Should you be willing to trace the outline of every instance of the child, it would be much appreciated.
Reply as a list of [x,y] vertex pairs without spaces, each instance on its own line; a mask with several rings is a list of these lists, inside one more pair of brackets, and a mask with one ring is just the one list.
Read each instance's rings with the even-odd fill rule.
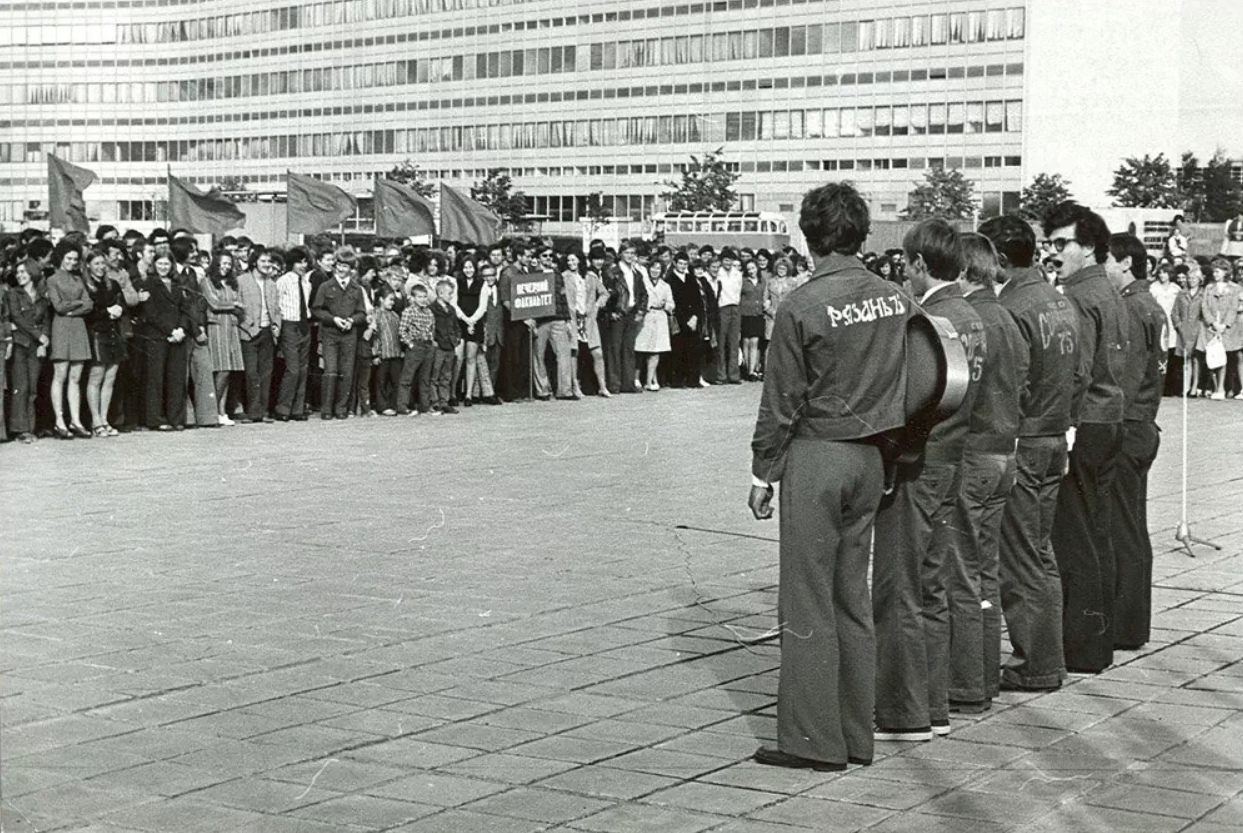
[[376,388],[377,407],[384,416],[393,416],[397,413],[395,405],[403,364],[400,336],[400,318],[394,309],[397,294],[385,284],[377,292],[378,307],[376,311],[375,330],[373,341],[374,362],[378,365]]
[[415,413],[428,413],[431,409],[431,375],[434,344],[435,317],[429,308],[430,296],[425,286],[415,285],[411,292],[411,302],[402,313],[399,330],[399,340],[404,348],[403,362],[397,390],[396,412],[400,415],[408,415],[413,382],[418,379],[418,407]]
[[454,283],[448,280],[440,280],[436,285],[437,299],[433,305],[435,350],[431,370],[434,399],[431,413],[456,414],[458,410],[448,403],[451,397],[457,346],[461,340],[461,333],[458,323],[458,312],[452,301]]

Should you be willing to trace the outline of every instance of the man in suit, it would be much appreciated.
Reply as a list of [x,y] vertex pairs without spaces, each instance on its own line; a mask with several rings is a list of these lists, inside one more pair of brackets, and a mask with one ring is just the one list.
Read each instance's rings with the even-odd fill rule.
[[512,319],[512,284],[515,277],[534,271],[531,256],[527,248],[520,243],[515,243],[511,250],[514,261],[506,265],[504,261],[504,249],[498,243],[489,250],[490,263],[498,270],[497,297],[502,309],[501,366],[499,377],[500,396],[507,401],[522,401],[530,399],[531,373],[531,331],[524,321]]
[[314,289],[309,276],[310,256],[304,248],[296,247],[287,254],[289,271],[276,281],[282,324],[279,337],[280,352],[284,359],[284,368],[279,387],[276,408],[276,418],[283,421],[306,419],[305,409],[311,325],[310,303],[314,296]]
[[181,283],[186,300],[188,330],[185,342],[189,380],[193,389],[192,410],[187,409],[187,423],[192,427],[217,427],[219,423],[211,357],[208,345],[207,320],[208,314],[206,301],[199,288],[199,276],[191,264],[197,254],[197,243],[191,235],[174,237],[170,244],[170,249],[176,262],[177,280]]
[[606,380],[610,392],[640,393],[642,388],[636,384],[635,342],[647,307],[646,270],[638,261],[636,248],[633,242],[627,241],[621,245],[619,261],[607,267],[602,279],[610,297],[605,307],[607,326],[603,334],[606,354]]
[[265,251],[257,255],[254,268],[238,276],[239,293],[245,310],[238,326],[242,349],[247,391],[245,422],[274,422],[268,413],[276,340],[279,336],[282,321],[280,303],[275,278],[275,265],[270,254]]
[[324,372],[321,420],[346,419],[348,415],[347,404],[353,384],[355,359],[358,340],[358,331],[366,322],[366,310],[363,289],[352,278],[358,258],[351,247],[343,247],[336,252],[333,268],[333,280],[323,283],[317,291],[312,306],[312,312],[320,324],[321,344],[324,354]]
[[[322,352],[320,348],[320,322],[312,315],[309,344],[307,348],[308,358],[307,387],[306,399],[309,411],[322,408],[321,392],[323,379],[322,364]],[[335,257],[335,249],[327,248],[318,253],[315,267],[310,273],[308,303],[313,301],[320,287],[332,279],[334,271]]]

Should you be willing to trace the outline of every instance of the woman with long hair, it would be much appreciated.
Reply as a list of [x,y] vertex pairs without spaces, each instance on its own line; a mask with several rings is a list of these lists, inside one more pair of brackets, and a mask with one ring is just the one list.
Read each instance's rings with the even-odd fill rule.
[[675,308],[671,287],[663,278],[663,262],[654,259],[648,266],[649,277],[645,279],[647,294],[647,306],[635,343],[635,353],[646,353],[647,391],[660,391],[658,373],[661,354],[671,352],[669,318]]
[[1200,336],[1201,345],[1206,351],[1213,340],[1219,339],[1226,355],[1226,364],[1212,370],[1215,391],[1209,397],[1217,400],[1226,399],[1225,384],[1227,368],[1243,345],[1243,324],[1239,323],[1241,294],[1240,286],[1230,280],[1231,264],[1221,257],[1213,259],[1210,265],[1212,281],[1205,289],[1200,318],[1202,325]]
[[591,249],[583,276],[582,306],[583,312],[577,323],[577,336],[581,350],[584,346],[590,353],[594,377],[601,397],[610,398],[612,394],[608,390],[604,355],[599,318],[609,300],[609,294],[602,279],[607,259],[607,251],[601,247]]
[[760,377],[760,340],[765,336],[765,324],[763,312],[763,300],[765,289],[765,282],[757,260],[748,260],[742,265],[743,279],[739,305],[739,311],[741,318],[741,331],[744,378],[749,381],[757,381]]
[[118,367],[127,357],[126,343],[120,324],[126,308],[120,284],[107,274],[107,259],[104,251],[92,250],[87,254],[84,271],[85,283],[93,302],[93,309],[86,319],[94,358],[89,371],[87,387],[87,401],[91,416],[91,427],[95,437],[116,436],[119,432],[106,421],[113,394]]
[[1182,359],[1183,375],[1183,396],[1188,397],[1200,397],[1200,367],[1203,360],[1203,350],[1199,348],[1200,334],[1202,326],[1200,321],[1203,293],[1199,273],[1192,275],[1184,264],[1176,268],[1175,273],[1185,284],[1185,290],[1177,297],[1172,313],[1172,320],[1177,333],[1176,354]]
[[458,309],[461,326],[465,384],[463,406],[471,407],[475,399],[475,392],[478,387],[481,401],[491,402],[494,395],[487,363],[485,344],[485,326],[482,319],[486,313],[487,299],[483,297],[486,282],[475,260],[469,256],[462,256],[455,275],[457,287]]
[[35,282],[26,261],[19,261],[10,276],[10,286],[7,290],[2,308],[11,328],[13,347],[8,376],[12,394],[9,416],[9,429],[21,442],[30,443],[35,440],[35,399],[42,366],[48,352],[51,314],[47,298]]
[[[46,292],[53,311],[50,354],[53,365],[51,399],[55,422],[54,434],[61,439],[88,438],[93,435],[80,422],[80,381],[83,368],[92,357],[89,334],[84,319],[94,310],[94,303],[78,272],[81,254],[78,247],[69,240],[63,240],[52,250],[51,261],[57,271],[47,280]],[[68,397],[69,425],[65,421],[65,402]]]
[[206,274],[198,283],[207,307],[207,321],[208,347],[211,358],[219,421],[221,425],[230,426],[236,424],[227,414],[227,394],[232,373],[244,371],[244,361],[237,324],[244,313],[232,255],[221,249],[214,256]]

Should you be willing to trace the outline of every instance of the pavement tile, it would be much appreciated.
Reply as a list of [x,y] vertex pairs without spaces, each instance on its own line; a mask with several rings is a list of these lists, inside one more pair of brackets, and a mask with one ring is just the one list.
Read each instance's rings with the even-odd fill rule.
[[566,735],[555,735],[530,742],[510,749],[513,754],[586,764],[613,758],[638,748],[638,744],[607,740],[573,737]]
[[752,813],[765,806],[785,800],[786,796],[776,793],[732,788],[714,784],[693,781],[676,785],[651,794],[642,799],[646,803],[684,808],[701,812],[737,816]]
[[1237,797],[1224,803],[1204,818],[1205,822],[1230,826],[1236,830],[1243,829],[1243,798]]
[[478,750],[425,742],[412,737],[402,737],[366,746],[355,748],[343,753],[341,757],[392,765],[425,768],[434,768],[477,756]]
[[1016,833],[1099,833],[1172,833],[1183,830],[1187,823],[1184,819],[1075,803],[1063,805],[1037,820],[1016,828]]
[[1016,824],[1037,819],[1048,812],[1048,802],[1012,794],[1008,795],[1004,801],[999,801],[995,793],[978,791],[974,789],[959,789],[941,795],[919,805],[918,809],[921,814],[943,815],[995,824]]
[[704,774],[698,780],[714,784],[793,795],[805,792],[818,785],[844,776],[840,773],[817,772],[807,769],[788,769],[766,766],[747,760],[731,766]]
[[419,740],[487,751],[498,751],[540,738],[541,734],[536,732],[507,728],[475,722],[463,722],[421,732],[418,736]]
[[303,787],[298,784],[260,778],[242,778],[215,785],[192,793],[189,797],[196,800],[269,814],[278,815],[293,809],[334,797],[335,793],[316,786]]
[[754,819],[781,823],[823,831],[843,832],[860,830],[879,823],[893,814],[890,810],[848,803],[798,796],[784,799],[778,803],[750,814]]
[[215,785],[229,780],[235,776],[226,771],[198,769],[166,761],[157,761],[127,769],[109,772],[90,779],[85,783],[104,789],[127,790],[143,790],[156,796],[174,797]]
[[371,830],[383,830],[406,824],[441,811],[441,807],[360,794],[333,797],[296,808],[290,815],[302,819],[308,819],[330,825],[350,825]]
[[845,777],[821,784],[802,794],[807,797],[850,803],[890,810],[908,810],[945,792],[947,788],[936,785],[929,785],[911,782],[899,785],[891,781],[877,780],[860,777]]
[[619,719],[604,719],[570,729],[564,733],[568,737],[607,740],[646,745],[663,744],[670,739],[684,735],[686,731],[683,727],[632,722]]
[[393,829],[393,833],[535,833],[546,829],[548,825],[538,822],[525,821],[512,818],[472,812],[464,810],[448,810]]
[[1085,799],[1085,803],[1130,811],[1182,818],[1192,820],[1203,816],[1222,802],[1219,796],[1140,785],[1122,784],[1092,794]]
[[101,818],[103,822],[155,833],[169,833],[174,830],[180,833],[217,833],[234,830],[248,823],[256,823],[266,818],[261,814],[200,801],[187,797],[146,804],[109,813]]
[[709,816],[685,810],[647,805],[629,804],[614,807],[573,823],[575,828],[598,833],[697,833],[720,824],[724,819],[719,816]]
[[611,802],[586,797],[582,795],[530,787],[517,787],[502,793],[498,793],[474,802],[465,808],[471,811],[552,824],[568,822],[594,814],[611,806]]
[[632,800],[677,783],[678,779],[634,771],[621,770],[601,765],[588,765],[569,770],[540,781],[538,786],[592,796],[627,801]]
[[428,771],[424,771],[393,781],[367,787],[364,791],[370,795],[444,807],[454,807],[469,803],[485,796],[504,791],[505,785],[477,779]]
[[485,754],[439,768],[442,772],[480,778],[511,784],[528,784],[575,768],[579,765],[574,763],[527,757],[502,752]]
[[717,758],[656,748],[645,748],[612,758],[608,762],[610,767],[647,773],[681,779],[691,779],[727,766],[728,762]]

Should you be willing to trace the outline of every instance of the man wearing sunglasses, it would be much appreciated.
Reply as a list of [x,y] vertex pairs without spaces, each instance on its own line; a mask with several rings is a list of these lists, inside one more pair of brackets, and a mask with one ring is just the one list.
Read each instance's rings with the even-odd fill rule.
[[1051,538],[1063,588],[1063,646],[1067,672],[1098,673],[1112,664],[1115,566],[1110,513],[1125,401],[1121,385],[1128,346],[1128,318],[1121,296],[1110,281],[1104,265],[1109,256],[1110,233],[1102,217],[1071,200],[1054,207],[1044,219],[1043,229],[1056,254],[1059,286],[1075,308],[1079,320],[1078,361],[1072,391],[1068,471],[1059,490]]

